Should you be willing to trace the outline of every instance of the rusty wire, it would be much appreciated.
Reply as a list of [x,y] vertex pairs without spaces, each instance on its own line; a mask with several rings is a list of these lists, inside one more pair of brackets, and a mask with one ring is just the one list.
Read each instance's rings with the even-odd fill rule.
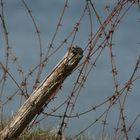
[[[71,8],[69,0],[65,0],[61,12],[58,17],[54,33],[51,38],[49,43],[47,45],[47,51],[43,53],[43,47],[41,31],[39,26],[39,22],[36,22],[35,15],[32,11],[29,4],[24,0],[20,1],[23,5],[27,14],[32,20],[32,26],[34,27],[38,40],[37,39],[39,50],[39,60],[31,70],[26,73],[23,66],[14,52],[10,43],[10,37],[8,28],[8,24],[5,13],[6,2],[2,0],[0,2],[0,20],[2,32],[3,40],[1,39],[3,41],[5,53],[4,61],[0,59],[0,70],[2,70],[2,74],[0,77],[0,118],[2,129],[4,126],[4,111],[5,107],[9,105],[10,101],[13,105],[16,97],[20,98],[20,104],[29,97],[31,92],[37,87],[40,82],[41,78],[44,68],[48,66],[48,61],[52,59],[59,51],[63,49],[65,44],[68,48],[69,47],[76,43],[79,35],[80,30],[82,27],[82,23],[87,15],[88,19],[88,25],[89,30],[85,46],[83,46],[84,53],[84,57],[82,61],[79,65],[74,71],[78,73],[75,79],[67,98],[62,101],[57,107],[53,108],[48,111],[48,103],[44,106],[39,114],[37,114],[35,118],[32,122],[27,129],[30,129],[34,126],[38,125],[49,118],[57,118],[59,121],[59,126],[57,134],[56,139],[61,139],[63,134],[65,133],[65,129],[68,129],[69,124],[73,118],[80,118],[91,113],[95,113],[101,108],[107,107],[97,117],[90,122],[87,122],[83,129],[79,130],[79,132],[73,136],[73,140],[77,138],[88,130],[89,128],[94,127],[101,122],[102,130],[102,138],[106,133],[109,120],[109,113],[117,106],[119,109],[119,113],[116,126],[112,135],[112,139],[122,139],[129,140],[129,132],[135,127],[136,123],[140,117],[139,109],[137,115],[133,119],[130,124],[127,123],[125,111],[127,99],[130,93],[136,82],[139,82],[140,78],[139,70],[140,60],[140,55],[136,57],[136,62],[133,67],[132,72],[129,76],[124,85],[120,85],[119,76],[119,69],[116,62],[117,58],[115,54],[113,41],[115,32],[130,10],[132,8],[136,5],[140,4],[138,0],[119,0],[114,3],[112,7],[109,7],[106,3],[105,10],[108,14],[102,19],[96,7],[96,1],[90,0],[85,0],[82,11],[68,34],[64,37],[63,41],[55,45],[55,40],[58,38],[62,28],[68,25],[63,25],[63,20],[65,19],[65,15]],[[96,66],[100,60],[105,50],[108,50],[108,58],[110,63],[112,80],[113,90],[112,94],[108,98],[108,96],[101,102],[95,105],[94,102],[91,106],[87,106],[87,109],[80,112],[75,113],[75,108],[77,104],[81,94],[90,76],[96,68]],[[4,95],[5,88],[8,88],[7,81],[11,80],[11,84],[15,86],[13,90],[10,94]],[[20,80],[13,76],[12,71],[12,67],[16,68]],[[35,76],[30,92],[29,91],[28,83],[29,83],[32,76]],[[94,24],[94,20],[96,20],[98,24],[98,28],[96,30]],[[57,98],[53,98],[50,102],[54,103]],[[61,87],[62,91],[66,87]],[[61,114],[59,110],[64,110]],[[2,97],[6,95],[6,99]]]

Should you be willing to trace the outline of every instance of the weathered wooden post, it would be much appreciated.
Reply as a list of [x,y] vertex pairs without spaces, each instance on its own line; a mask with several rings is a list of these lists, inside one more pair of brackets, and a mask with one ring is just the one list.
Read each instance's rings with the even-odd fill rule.
[[55,94],[54,93],[60,86],[66,78],[67,76],[71,74],[73,70],[77,65],[81,59],[83,55],[83,50],[80,48],[76,46],[69,48],[66,54],[65,55],[52,71],[45,79],[35,90],[31,95],[21,107],[18,111],[15,116],[6,126],[0,133],[0,140],[12,140],[18,137],[30,122],[31,122],[35,115],[39,113],[44,104],[50,100]]

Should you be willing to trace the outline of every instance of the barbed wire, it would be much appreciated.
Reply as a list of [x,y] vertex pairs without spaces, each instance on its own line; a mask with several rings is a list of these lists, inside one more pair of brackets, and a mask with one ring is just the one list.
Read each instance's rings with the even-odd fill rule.
[[[89,122],[87,118],[85,121],[84,128],[74,135],[72,139],[76,139],[92,127],[96,127],[98,123],[102,126],[101,135],[102,137],[106,136],[108,124],[111,119],[109,115],[112,110],[118,107],[118,114],[114,131],[112,135],[112,139],[123,139],[127,140],[131,139],[129,134],[135,126],[140,116],[139,110],[137,110],[137,115],[132,119],[130,123],[126,120],[127,115],[125,111],[127,108],[127,100],[130,95],[131,97],[132,88],[138,88],[137,83],[139,84],[140,76],[139,68],[140,62],[140,52],[138,58],[135,54],[137,60],[125,82],[123,85],[120,84],[122,79],[119,79],[119,68],[117,65],[118,58],[114,49],[114,38],[117,28],[128,14],[129,10],[137,4],[138,8],[140,4],[139,0],[118,0],[110,5],[105,3],[105,9],[103,9],[106,14],[102,17],[97,5],[98,2],[90,0],[85,0],[82,4],[82,10],[74,23],[70,31],[63,39],[63,40],[56,45],[55,43],[59,37],[59,35],[64,33],[60,30],[65,27],[63,23],[66,17],[65,16],[71,9],[70,0],[65,0],[62,7],[57,20],[54,32],[48,44],[43,45],[43,41],[41,32],[40,23],[36,21],[36,16],[28,3],[24,0],[18,1],[18,3],[22,3],[28,17],[29,15],[37,37],[38,48],[38,62],[26,73],[22,63],[19,60],[13,48],[10,37],[8,26],[9,25],[6,6],[7,6],[8,2],[1,0],[0,3],[0,23],[1,35],[2,49],[4,53],[0,62],[0,79],[0,125],[3,130],[5,122],[5,110],[11,103],[14,107],[15,101],[19,103],[19,107],[29,97],[31,93],[40,83],[43,71],[49,64],[49,60],[53,59],[54,55],[56,57],[59,51],[63,51],[65,47],[70,47],[77,43],[80,31],[83,27],[89,30],[85,39],[87,43],[82,46],[84,52],[84,56],[80,64],[74,70],[75,77],[71,84],[70,91],[67,91],[67,97],[56,106],[53,108],[48,104],[54,104],[59,98],[58,92],[66,88],[62,86],[54,95],[58,95],[44,105],[40,113],[36,115],[33,121],[28,125],[27,130],[29,130],[45,121],[49,118],[59,120],[59,125],[56,137],[57,140],[62,139],[66,129],[69,129],[69,125],[72,120],[79,118],[79,120],[86,115],[95,114],[101,108],[104,110],[98,114],[96,118]],[[86,87],[90,76],[95,71],[98,64],[105,51],[107,51],[109,63],[111,69],[112,83],[113,92],[108,96],[97,104],[87,105],[87,109],[76,112],[75,108],[77,107],[78,102],[83,91],[87,90]],[[87,26],[83,25],[84,20],[87,20]],[[18,73],[15,77],[13,70]],[[139,134],[132,137],[138,138]],[[14,86],[12,90],[10,89],[11,85]],[[34,76],[34,80],[30,79]],[[16,101],[18,97],[19,101]]]

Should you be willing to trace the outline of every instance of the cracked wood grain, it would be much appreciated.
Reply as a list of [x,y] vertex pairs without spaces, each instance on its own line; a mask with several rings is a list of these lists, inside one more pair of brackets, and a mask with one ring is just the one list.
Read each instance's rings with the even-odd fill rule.
[[64,56],[60,61],[55,67],[52,71],[44,80],[33,92],[30,96],[21,107],[15,115],[14,117],[6,126],[0,133],[1,140],[12,140],[18,137],[26,127],[32,120],[35,116],[35,115],[39,113],[45,103],[55,96],[54,92],[58,89],[66,78],[71,74],[73,70],[77,65],[81,59],[83,55],[83,50],[80,48],[76,46],[72,46],[74,47],[70,47]]

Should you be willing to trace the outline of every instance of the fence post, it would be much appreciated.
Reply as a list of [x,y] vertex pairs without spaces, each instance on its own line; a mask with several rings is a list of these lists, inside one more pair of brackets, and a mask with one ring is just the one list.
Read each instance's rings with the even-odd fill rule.
[[55,67],[52,71],[45,79],[33,92],[30,96],[21,107],[15,115],[14,117],[5,127],[0,133],[0,140],[12,140],[18,137],[26,127],[32,120],[35,116],[35,115],[39,113],[45,103],[49,101],[54,95],[55,97],[55,92],[60,86],[66,78],[67,76],[71,74],[73,70],[77,65],[81,59],[83,55],[83,50],[80,48],[76,46],[72,46],[74,47],[70,47],[64,56],[60,61]]

